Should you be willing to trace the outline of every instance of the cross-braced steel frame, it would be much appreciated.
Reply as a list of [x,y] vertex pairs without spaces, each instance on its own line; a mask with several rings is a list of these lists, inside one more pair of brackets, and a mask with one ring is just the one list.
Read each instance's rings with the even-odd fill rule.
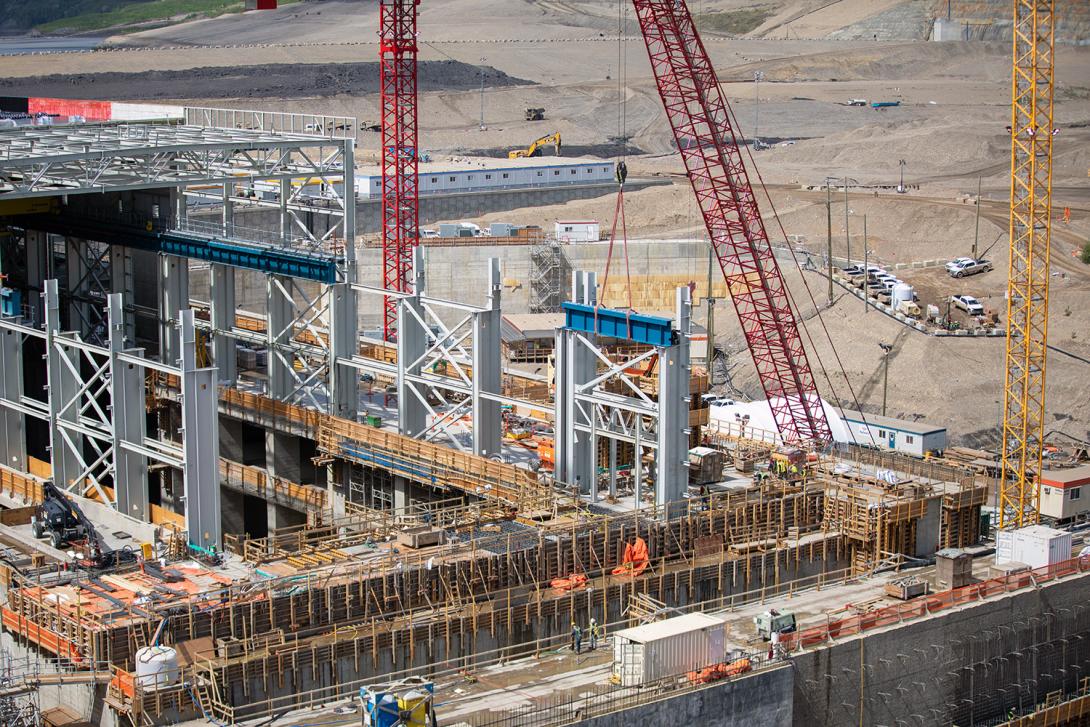
[[[682,499],[688,488],[687,457],[689,434],[687,402],[690,376],[691,297],[687,287],[677,289],[676,344],[653,347],[619,362],[611,358],[598,346],[595,334],[565,327],[556,330],[555,479],[577,488],[593,502],[599,500],[598,447],[600,439],[609,442],[609,495],[616,496],[617,442],[632,446],[635,507],[640,507],[643,495],[643,459],[646,452],[654,455],[653,483],[656,505],[664,506]],[[572,300],[587,306],[597,306],[596,276],[578,271],[573,273]],[[657,393],[653,398],[634,381],[629,372],[647,366],[652,359],[657,359]]]
[[[192,543],[203,548],[221,547],[218,458],[207,454],[218,451],[217,404],[214,370],[196,366],[193,311],[183,311],[180,317],[182,362],[176,367],[149,360],[125,338],[125,318],[122,294],[109,294],[107,301],[107,342],[103,347],[82,339],[79,333],[61,330],[59,283],[54,279],[45,281],[45,321],[42,329],[15,318],[0,318],[0,354],[5,372],[0,378],[4,465],[26,468],[25,416],[47,421],[50,433],[49,460],[53,482],[60,488],[82,497],[91,497],[136,520],[150,522],[147,474],[149,461],[181,469],[185,485],[187,529]],[[146,375],[149,370],[178,377],[182,387],[182,424],[179,441],[164,436],[150,437],[146,427]],[[22,347],[29,338],[39,339],[44,346],[47,383],[45,401],[26,393],[22,378]]]

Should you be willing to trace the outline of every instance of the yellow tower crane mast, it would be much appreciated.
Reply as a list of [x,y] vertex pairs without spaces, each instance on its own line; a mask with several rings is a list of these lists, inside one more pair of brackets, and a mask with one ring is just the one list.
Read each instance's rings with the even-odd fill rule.
[[998,526],[1002,529],[1017,528],[1039,522],[1038,478],[1043,461],[1046,362],[1050,259],[1053,116],[1054,0],[1014,0],[1011,147],[1010,240],[1004,418],[1002,436],[1002,470]]

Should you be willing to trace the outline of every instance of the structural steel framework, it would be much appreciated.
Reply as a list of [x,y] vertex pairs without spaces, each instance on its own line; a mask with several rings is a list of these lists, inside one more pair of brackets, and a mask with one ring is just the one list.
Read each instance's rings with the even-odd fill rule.
[[[218,451],[215,370],[197,367],[192,310],[180,312],[181,367],[168,366],[143,357],[143,350],[130,348],[126,338],[122,294],[110,294],[107,301],[108,337],[104,347],[83,340],[77,332],[61,331],[59,283],[54,278],[45,282],[45,324],[42,329],[11,318],[0,319],[0,360],[5,368],[0,379],[0,424],[3,428],[1,446],[5,464],[26,471],[25,417],[30,416],[49,423],[51,476],[56,486],[81,496],[92,497],[139,521],[150,521],[147,479],[149,461],[182,470],[187,500],[186,516],[191,542],[203,548],[221,546],[218,462],[206,453]],[[181,442],[147,436],[146,425],[146,374],[149,370],[180,377],[183,387]],[[40,339],[44,345],[48,387],[44,401],[27,393],[22,378],[22,348],[29,338]]]
[[[598,443],[601,438],[609,443],[609,496],[617,496],[617,446],[620,441],[631,446],[636,508],[642,507],[643,464],[644,454],[654,453],[655,504],[664,505],[682,499],[688,487],[687,453],[689,436],[687,398],[691,375],[689,350],[691,302],[688,287],[677,289],[677,320],[672,326],[670,320],[642,317],[671,329],[666,336],[654,336],[655,343],[647,350],[619,362],[610,359],[597,344],[596,331],[603,331],[602,319],[616,317],[623,320],[624,313],[597,307],[597,282],[594,273],[575,272],[572,277],[572,299],[578,307],[599,311],[594,320],[568,308],[567,325],[556,330],[556,382],[555,409],[556,480],[577,485],[595,503],[599,498],[598,467]],[[629,372],[648,363],[657,358],[657,396],[653,398],[632,381]],[[615,337],[648,343],[648,336],[636,337],[618,327]]]
[[[417,19],[416,10],[419,0],[382,0],[380,7],[380,35],[382,130],[382,215],[383,285],[387,290],[406,292],[410,291],[413,260],[412,249],[417,245],[419,220],[418,197],[417,50]],[[397,298],[387,297],[384,303],[384,337],[393,341],[397,328]]]
[[999,524],[1001,528],[1020,527],[1038,522],[1039,493],[1036,480],[1042,468],[1043,454],[1051,215],[1053,111],[1054,0],[1016,0],[1014,7],[1012,90],[1010,236],[1004,417]]
[[832,438],[781,272],[776,261],[741,154],[729,110],[715,72],[685,4],[682,0],[633,0],[659,90],[706,225],[764,389],[778,427],[785,440],[827,442]]
[[[487,457],[499,456],[501,452],[501,404],[531,405],[502,395],[502,366],[500,353],[501,303],[501,281],[498,258],[489,259],[488,302],[482,306],[453,302],[427,296],[422,247],[412,249],[414,262],[412,292],[396,294],[390,290],[357,284],[351,287],[357,292],[382,296],[395,300],[398,324],[397,359],[393,364],[355,355],[338,359],[341,365],[376,374],[396,378],[399,433],[429,442],[445,435],[446,442],[456,449]],[[452,313],[458,318],[452,325],[446,322]]]

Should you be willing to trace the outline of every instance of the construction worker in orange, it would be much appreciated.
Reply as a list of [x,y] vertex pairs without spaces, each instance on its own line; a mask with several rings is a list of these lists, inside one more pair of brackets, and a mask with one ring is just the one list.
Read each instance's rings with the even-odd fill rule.
[[1070,223],[1071,212],[1069,207],[1065,206],[1063,213],[1063,220],[1065,224]]

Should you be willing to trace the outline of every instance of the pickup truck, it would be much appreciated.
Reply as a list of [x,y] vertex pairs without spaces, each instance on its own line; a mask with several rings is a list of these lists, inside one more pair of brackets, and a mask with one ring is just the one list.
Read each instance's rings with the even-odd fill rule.
[[954,306],[964,311],[971,316],[978,316],[984,314],[984,307],[975,297],[968,295],[960,295],[950,298]]
[[971,275],[990,271],[994,268],[988,260],[974,260],[970,258],[955,261],[947,265],[947,270],[950,275],[955,278],[960,278]]

